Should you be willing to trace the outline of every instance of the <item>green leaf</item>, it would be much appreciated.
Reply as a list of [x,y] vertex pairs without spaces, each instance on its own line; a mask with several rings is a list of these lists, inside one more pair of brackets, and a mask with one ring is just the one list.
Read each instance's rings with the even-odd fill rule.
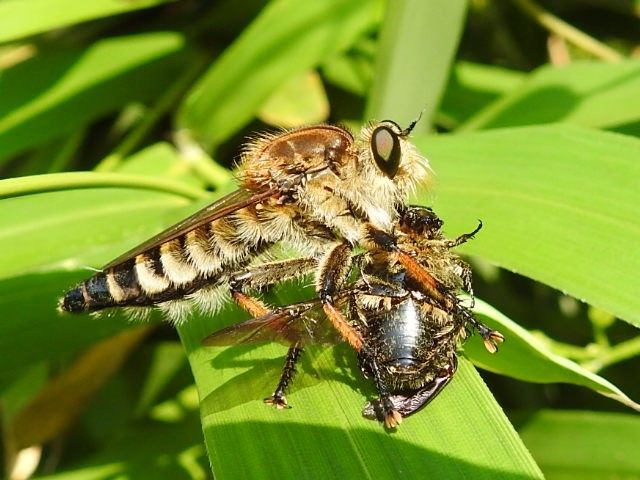
[[544,66],[535,71],[521,86],[481,111],[461,126],[459,130],[469,130],[560,122],[600,128],[612,128],[635,122],[640,120],[640,96],[636,94],[640,89],[640,60],[629,60],[616,63],[592,62],[578,62],[562,67]]
[[314,71],[307,71],[296,75],[291,78],[272,94],[262,106],[257,114],[260,119],[266,123],[285,128],[321,123],[327,120],[329,113],[329,104],[319,75]]
[[640,139],[571,126],[515,128],[476,134],[417,138],[416,143],[431,161],[435,172],[435,186],[421,191],[417,197],[418,204],[434,204],[450,236],[471,230],[479,218],[484,221],[484,228],[474,241],[466,244],[461,250],[481,257],[508,269],[549,285],[612,313],[636,326],[640,326],[640,298],[637,294],[640,257],[637,253],[640,242],[640,219],[637,210],[640,200],[640,164],[638,158]]
[[640,405],[633,401],[614,385],[602,377],[587,370],[574,362],[554,353],[546,344],[489,305],[477,299],[474,311],[477,318],[492,328],[500,331],[505,337],[505,342],[501,345],[498,353],[492,355],[487,352],[479,337],[475,337],[465,343],[464,350],[477,366],[500,374],[535,383],[568,383],[587,387],[607,397],[612,398],[640,412]]
[[118,0],[101,0],[88,2],[81,0],[57,0],[53,2],[46,0],[4,0],[0,5],[0,42],[5,42],[47,31],[52,29],[59,28],[86,21],[122,13],[151,7],[165,3],[170,0],[140,0],[125,2]]
[[[198,317],[178,327],[198,386],[205,439],[216,478],[255,478],[292,477],[397,478],[410,472],[428,471],[436,478],[449,478],[453,475],[474,478],[539,478],[540,474],[500,409],[471,365],[462,358],[459,371],[449,387],[423,411],[405,420],[395,434],[386,433],[379,423],[362,418],[360,411],[366,400],[374,395],[372,386],[362,378],[356,363],[356,354],[345,346],[327,350],[308,348],[301,371],[288,397],[293,409],[279,411],[264,405],[262,399],[270,394],[278,379],[286,348],[274,345],[259,347],[203,348],[200,341],[224,322],[240,321],[232,309],[215,319]],[[242,451],[243,461],[237,462],[237,451]]]
[[188,411],[184,418],[179,421],[169,422],[140,422],[130,425],[126,430],[109,441],[99,452],[92,454],[85,454],[81,462],[63,469],[58,474],[33,477],[43,480],[110,480],[114,478],[168,480],[198,480],[210,478],[205,451],[201,441],[201,434],[197,414],[193,411]]
[[179,126],[189,128],[198,140],[209,148],[217,145],[247,123],[274,90],[294,74],[309,70],[337,52],[345,49],[379,20],[381,2],[377,0],[328,0],[321,2],[308,2],[300,0],[275,0],[270,3],[234,43],[228,48],[195,86],[183,105],[178,116]]
[[156,32],[101,40],[85,50],[55,51],[43,54],[3,72],[0,81],[0,164],[11,156],[75,130],[105,113],[114,111],[129,102],[153,99],[169,87],[189,59],[185,47],[184,39],[180,34],[165,32]]
[[321,69],[324,78],[330,83],[346,91],[358,96],[365,97],[373,81],[374,75],[374,57],[377,44],[371,39],[367,37],[362,37],[349,51],[341,52],[328,59],[322,64]]
[[454,66],[438,112],[438,122],[450,129],[455,129],[461,123],[486,106],[519,86],[527,75],[520,72],[494,66],[467,62],[457,62]]
[[640,418],[636,415],[600,412],[576,411],[552,411],[545,410],[535,413],[514,415],[514,421],[523,440],[536,459],[548,480],[598,480],[608,478],[640,479],[640,457],[637,452],[640,442]]
[[5,354],[0,366],[0,378],[16,369],[44,359],[54,358],[118,331],[128,325],[123,316],[104,316],[96,321],[84,316],[58,315],[56,311],[57,299],[79,280],[92,274],[88,267],[99,267],[153,234],[186,213],[178,208],[187,204],[186,199],[170,194],[130,189],[89,189],[38,194],[2,200],[2,214],[0,226],[0,310],[3,316],[0,325],[0,348]]
[[460,0],[445,2],[427,2],[420,0],[402,0],[388,3],[387,12],[381,34],[374,84],[368,99],[365,119],[392,119],[401,125],[406,125],[415,119],[422,112],[421,122],[416,126],[416,130],[425,132],[431,129],[432,117],[438,107],[443,94],[465,21],[466,1]]

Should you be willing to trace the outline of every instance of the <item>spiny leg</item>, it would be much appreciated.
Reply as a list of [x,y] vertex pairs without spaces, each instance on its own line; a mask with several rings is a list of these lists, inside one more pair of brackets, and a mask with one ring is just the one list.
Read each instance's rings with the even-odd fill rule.
[[288,350],[280,379],[272,395],[264,400],[265,403],[272,405],[279,409],[290,408],[285,397],[285,392],[295,375],[296,371],[296,364],[302,354],[303,349],[298,342],[292,346]]
[[[370,225],[369,230],[369,237],[373,242],[387,251],[394,252],[398,255],[398,261],[403,265],[407,272],[425,292],[429,293],[431,297],[448,308],[456,310],[463,318],[477,330],[483,338],[485,348],[491,353],[497,352],[499,344],[504,341],[504,336],[498,331],[491,329],[473,317],[469,311],[461,305],[457,297],[443,288],[439,281],[434,277],[417,261],[408,253],[399,248],[393,236]],[[481,228],[481,222],[478,228],[465,236],[469,238]]]
[[384,423],[387,428],[395,428],[401,423],[402,417],[395,409],[389,398],[389,391],[382,379],[375,357],[368,347],[364,344],[364,340],[361,335],[347,320],[334,303],[334,297],[341,289],[350,273],[353,263],[351,255],[351,247],[346,243],[342,243],[335,246],[322,260],[317,280],[317,288],[325,313],[335,328],[339,333],[361,357],[370,369],[384,409]]
[[238,305],[250,314],[254,318],[266,315],[270,310],[262,301],[255,297],[245,294],[248,289],[259,289],[284,281],[301,276],[310,272],[317,266],[317,260],[313,258],[299,258],[262,264],[257,266],[251,267],[236,273],[230,278],[229,283],[232,297]]
[[460,307],[459,311],[466,323],[467,323],[474,327],[482,337],[485,348],[492,354],[498,352],[498,345],[504,342],[505,338],[503,334],[496,330],[493,330],[478,320],[468,311],[464,307]]
[[[244,289],[259,289],[279,282],[298,277],[307,273],[317,266],[317,260],[312,258],[301,258],[269,263],[249,268],[232,276],[229,282],[232,296],[238,305],[255,318],[266,315],[271,311],[262,301],[245,293]],[[288,404],[284,395],[286,389],[292,381],[296,371],[295,366],[303,351],[299,343],[295,343],[288,350],[280,379],[272,396],[265,399],[265,403],[273,405],[279,409],[287,408]]]
[[458,246],[474,238],[477,233],[482,229],[483,225],[482,221],[478,219],[479,225],[471,232],[458,236],[456,239],[448,241],[447,244],[448,248],[453,248]]
[[[457,358],[452,356],[448,365],[439,372],[438,376],[418,390],[390,396],[389,399],[402,417],[410,416],[423,408],[437,396],[451,380],[457,368]],[[380,401],[376,400],[365,405],[362,413],[364,417],[381,421],[384,419],[384,410]]]

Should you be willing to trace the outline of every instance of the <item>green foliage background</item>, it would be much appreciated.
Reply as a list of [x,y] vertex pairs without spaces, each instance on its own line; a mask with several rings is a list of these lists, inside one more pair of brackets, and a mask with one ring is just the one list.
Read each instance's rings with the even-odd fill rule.
[[[574,0],[567,2],[428,0],[221,1],[7,0],[0,2],[0,271],[0,407],[4,467],[7,478],[105,479],[110,478],[322,478],[326,477],[443,478],[640,478],[637,368],[640,351],[640,217],[636,211],[640,200],[640,4],[635,0]],[[65,289],[131,247],[234,188],[230,169],[245,138],[256,131],[329,121],[358,129],[366,120],[391,118],[404,126],[423,112],[413,140],[434,167],[435,183],[418,191],[412,201],[436,208],[450,237],[471,230],[480,217],[486,227],[461,250],[474,266],[478,317],[506,334],[507,340],[497,355],[488,355],[476,337],[466,342],[456,378],[434,402],[391,434],[359,415],[363,403],[375,392],[359,373],[354,353],[344,346],[310,349],[288,399],[295,408],[279,413],[261,404],[276,382],[285,349],[281,346],[203,348],[199,343],[209,333],[245,317],[231,305],[214,318],[196,314],[176,329],[156,320],[137,325],[118,312],[97,316],[60,316],[54,307]],[[314,295],[306,284],[294,283],[270,292],[273,302],[290,302]]]

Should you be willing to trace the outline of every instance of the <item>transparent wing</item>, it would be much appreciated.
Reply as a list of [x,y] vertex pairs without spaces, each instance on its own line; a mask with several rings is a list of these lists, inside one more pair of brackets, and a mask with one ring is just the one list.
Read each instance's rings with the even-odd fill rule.
[[201,342],[206,346],[224,346],[240,344],[251,344],[275,341],[289,345],[294,343],[311,344],[336,343],[339,339],[339,335],[335,332],[323,311],[322,304],[318,298],[308,301],[277,308],[263,316],[251,319],[222,329],[211,334]]

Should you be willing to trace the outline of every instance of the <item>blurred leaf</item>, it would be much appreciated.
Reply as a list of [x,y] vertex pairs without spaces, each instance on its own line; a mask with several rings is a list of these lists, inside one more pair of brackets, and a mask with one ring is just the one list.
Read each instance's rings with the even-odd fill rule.
[[0,42],[5,42],[85,21],[122,13],[151,7],[165,3],[171,0],[137,0],[124,2],[120,0],[96,0],[89,2],[81,0],[57,0],[53,2],[46,0],[5,0],[0,3]]
[[345,52],[341,52],[328,59],[322,64],[321,68],[323,76],[331,83],[347,91],[364,98],[369,90],[374,78],[374,57],[377,45],[373,40],[367,37],[363,37],[349,50]]
[[573,411],[554,411],[544,410],[533,414],[521,414],[514,417],[519,432],[523,440],[536,459],[548,480],[565,480],[640,479],[640,457],[637,452],[640,442],[640,418],[636,415],[601,412]]
[[585,129],[580,127],[555,125],[547,127],[514,128],[478,134],[416,138],[416,143],[431,161],[436,173],[436,184],[432,191],[422,190],[417,197],[419,204],[434,205],[451,236],[471,230],[480,217],[485,226],[474,241],[466,244],[461,250],[477,255],[505,268],[542,282],[607,311],[640,327],[640,298],[637,294],[640,257],[637,252],[640,241],[640,218],[636,212],[640,201],[640,164],[638,158],[640,140],[622,135]]
[[452,69],[452,74],[443,96],[442,103],[438,112],[439,120],[445,117],[448,128],[453,129],[484,107],[500,97],[518,87],[527,76],[523,73],[494,66],[467,62],[457,62]]
[[425,132],[431,130],[432,116],[437,110],[446,85],[465,21],[466,1],[462,0],[443,2],[427,2],[420,0],[400,0],[393,2],[389,2],[381,34],[373,87],[369,96],[365,119],[392,119],[402,126],[407,125],[422,113],[421,122],[416,126],[416,131]]
[[545,66],[536,70],[521,86],[481,111],[461,126],[459,130],[467,130],[559,122],[602,128],[611,128],[640,120],[640,96],[636,94],[640,89],[640,60],[629,60],[616,63],[594,62],[578,62],[562,67]]
[[186,51],[183,37],[177,33],[156,32],[112,38],[100,41],[84,50],[76,50],[47,52],[1,73],[0,81],[0,163],[15,154],[70,132],[106,113],[116,110],[129,102],[153,99],[169,87],[189,59]]
[[216,146],[250,121],[271,93],[294,74],[306,71],[338,52],[347,48],[361,35],[376,24],[380,15],[381,0],[326,0],[322,2],[308,2],[300,0],[275,0],[270,3],[234,43],[226,50],[194,88],[179,112],[178,121],[180,126],[191,130],[195,138],[209,148]]
[[142,387],[140,397],[136,409],[136,415],[139,416],[148,410],[158,398],[161,393],[174,378],[175,374],[183,368],[181,367],[187,367],[187,361],[184,350],[179,342],[174,341],[172,342],[163,342],[155,346],[153,352],[153,356],[148,366],[149,370]]
[[68,430],[71,425],[88,405],[91,398],[98,390],[121,366],[129,354],[149,333],[150,327],[146,326],[127,330],[92,347],[75,361],[68,369],[50,381],[40,393],[14,417],[13,421],[8,427],[7,435],[11,436],[10,446],[20,449],[45,443],[52,440]]
[[537,383],[569,383],[584,386],[635,409],[640,411],[640,405],[632,400],[619,389],[605,379],[587,370],[574,362],[556,354],[546,345],[517,324],[484,302],[477,301],[474,311],[476,317],[492,328],[499,330],[507,338],[497,354],[489,354],[478,337],[465,343],[464,350],[477,366],[500,374],[510,376],[525,381]]
[[584,2],[594,5],[600,8],[607,9],[636,17],[640,17],[640,0],[584,0]]
[[[259,385],[270,378],[272,387],[276,384],[286,348],[274,345],[259,347],[203,348],[200,343],[208,334],[221,326],[221,322],[238,320],[228,313],[215,319],[199,316],[177,327],[187,350],[201,400],[201,413],[206,443],[216,478],[260,478],[312,476],[316,478],[395,478],[420,474],[427,469],[434,478],[449,478],[453,475],[474,478],[540,478],[540,474],[500,409],[470,364],[462,358],[459,371],[450,386],[423,411],[405,420],[396,432],[389,434],[378,423],[362,418],[360,411],[366,399],[373,396],[372,386],[361,377],[354,352],[343,345],[326,354],[314,349],[307,350],[317,368],[303,369],[298,378],[302,385],[309,385],[306,376],[320,377],[320,381],[298,390],[296,380],[288,397],[293,409],[280,411],[265,406],[262,400],[272,390],[258,391],[246,387]],[[219,409],[215,391],[226,382],[230,382],[229,391],[236,390],[235,404]],[[243,461],[237,462],[237,451],[242,451]],[[277,449],[272,441],[277,437]]]
[[159,142],[149,146],[129,157],[118,167],[117,171],[121,173],[130,173],[150,176],[151,175],[161,177],[176,179],[197,187],[204,188],[204,183],[200,177],[196,175],[192,168],[179,154],[173,145],[166,142]]
[[[46,193],[2,200],[3,215],[0,230],[0,279],[21,275],[31,272],[49,270],[63,266],[69,269],[84,265],[100,266],[107,261],[110,254],[115,256],[146,237],[154,229],[163,224],[162,218],[168,209],[188,204],[184,199],[167,194],[129,189],[93,189]],[[100,225],[96,231],[91,228]]]
[[[41,194],[2,200],[2,220],[0,224],[0,249],[3,253],[0,262],[0,310],[2,314],[0,325],[0,348],[3,352],[3,360],[0,364],[0,379],[16,369],[44,359],[54,358],[118,331],[127,326],[127,320],[120,316],[103,316],[97,319],[84,316],[56,315],[57,298],[79,280],[92,274],[86,265],[98,267],[185,215],[186,211],[177,208],[188,204],[183,198],[154,192],[122,189],[88,189]],[[74,273],[54,272],[74,269]],[[192,212],[198,205],[188,207]]]
[[43,480],[111,480],[116,479],[193,480],[202,480],[210,478],[209,469],[202,440],[202,434],[197,415],[194,411],[179,422],[168,423],[164,422],[137,422],[108,443],[97,453],[86,455],[82,461],[64,469],[57,474],[34,477]]
[[297,74],[287,81],[270,96],[257,113],[258,117],[266,123],[285,128],[290,128],[298,126],[319,123],[326,121],[329,114],[329,105],[320,76],[314,71],[308,71]]

